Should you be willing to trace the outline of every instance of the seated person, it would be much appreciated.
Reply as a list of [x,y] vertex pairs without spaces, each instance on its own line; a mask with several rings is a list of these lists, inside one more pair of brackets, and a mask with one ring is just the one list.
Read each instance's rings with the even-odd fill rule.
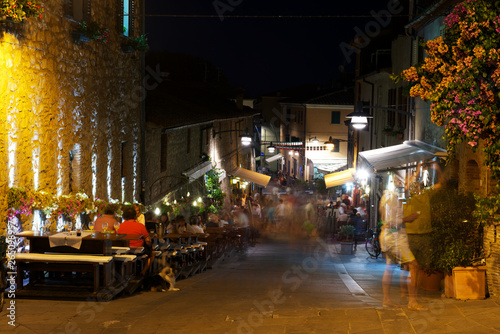
[[95,220],[94,225],[94,231],[101,232],[104,230],[102,225],[103,223],[107,223],[107,231],[112,230],[114,225],[117,221],[115,217],[115,211],[112,207],[108,206],[104,209],[104,214]]
[[206,227],[219,227],[219,220],[218,216],[212,213],[208,215],[208,221],[206,225]]
[[177,219],[178,218],[174,218],[171,222],[170,220],[166,228],[166,230],[168,234],[176,233],[176,229],[177,223],[176,225]]
[[124,221],[121,223],[119,228],[117,232],[120,234],[125,234],[140,235],[143,237],[138,240],[130,240],[129,247],[141,247],[146,246],[151,247],[151,240],[149,234],[144,225],[136,221],[136,210],[132,207],[128,207],[123,210],[122,217]]
[[188,232],[188,228],[186,224],[185,217],[181,215],[180,215],[176,217],[177,226],[176,224],[176,233],[181,234]]
[[196,216],[192,216],[190,219],[190,223],[188,226],[188,231],[192,233],[204,233],[203,229],[199,226],[199,218]]

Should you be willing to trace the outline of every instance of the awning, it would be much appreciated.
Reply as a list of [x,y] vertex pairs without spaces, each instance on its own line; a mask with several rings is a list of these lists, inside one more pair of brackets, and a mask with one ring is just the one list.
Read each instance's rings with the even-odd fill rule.
[[264,187],[266,187],[269,182],[271,177],[270,176],[259,173],[246,169],[238,167],[230,173],[232,174],[232,175],[251,182],[255,183]]
[[265,159],[267,163],[275,161],[283,157],[283,154],[279,153],[275,155]]
[[350,168],[347,170],[335,173],[325,175],[324,180],[325,180],[326,188],[329,188],[337,186],[342,185],[348,182],[353,182],[355,181],[354,176],[356,170],[354,168]]
[[374,171],[378,172],[388,168],[400,166],[402,165],[431,159],[435,157],[437,153],[446,152],[446,150],[416,140],[414,141],[406,141],[402,144],[383,148],[360,152],[359,155],[367,165],[369,165]]
[[195,180],[203,175],[212,169],[212,163],[209,161],[205,161],[181,173],[185,176],[189,178],[190,182],[194,181]]

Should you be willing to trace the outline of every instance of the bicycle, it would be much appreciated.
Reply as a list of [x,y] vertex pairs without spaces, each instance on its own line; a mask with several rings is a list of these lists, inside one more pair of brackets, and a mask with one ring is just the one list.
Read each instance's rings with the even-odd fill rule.
[[379,240],[379,229],[377,228],[376,230],[370,229],[369,228],[368,233],[369,237],[366,240],[365,246],[367,251],[370,256],[376,258],[376,260],[381,253],[381,248]]

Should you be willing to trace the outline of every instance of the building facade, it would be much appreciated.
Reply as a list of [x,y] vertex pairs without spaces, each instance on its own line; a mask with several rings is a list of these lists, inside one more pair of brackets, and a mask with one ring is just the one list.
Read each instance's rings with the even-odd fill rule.
[[[123,2],[77,1],[61,0],[45,2],[45,11],[41,17],[33,17],[16,24],[6,19],[0,22],[1,35],[0,40],[0,158],[4,167],[0,170],[0,193],[5,194],[10,187],[22,187],[62,195],[83,191],[90,197],[134,202],[139,199],[141,171],[139,161],[141,141],[141,104],[143,97],[142,64],[139,53],[124,53],[120,47],[125,37],[124,26],[128,27],[127,34],[131,37],[140,34],[142,24],[141,1],[126,1],[130,5],[124,13]],[[93,40],[83,43],[72,34],[83,21],[105,23],[108,30],[101,41]],[[6,221],[7,202],[5,196],[0,196],[0,212],[2,224]]]

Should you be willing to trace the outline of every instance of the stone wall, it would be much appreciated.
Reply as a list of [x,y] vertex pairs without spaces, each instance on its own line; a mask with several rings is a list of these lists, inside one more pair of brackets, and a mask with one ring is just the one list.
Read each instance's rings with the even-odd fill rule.
[[[148,123],[146,138],[146,161],[145,204],[156,206],[163,200],[172,201],[186,195],[189,191],[195,197],[204,195],[204,181],[202,177],[197,180],[190,182],[182,173],[202,162],[201,153],[207,154],[210,158],[214,167],[222,169],[229,173],[238,166],[249,169],[255,170],[255,164],[252,158],[252,147],[242,147],[239,141],[239,132],[229,132],[218,134],[214,137],[212,133],[234,129],[238,127],[243,129],[252,127],[252,117],[242,118],[238,121],[232,120],[214,121],[212,128],[206,125],[202,126],[194,124],[188,127],[170,129],[166,132],[167,154],[166,170],[161,170],[162,133],[166,130],[157,125]],[[230,178],[226,177],[221,183],[222,190],[226,193],[225,206],[229,208],[232,189]],[[188,130],[189,134],[189,151],[188,147]],[[237,127],[236,122],[241,122]]]
[[[125,54],[120,49],[121,37],[116,30],[117,20],[118,1],[96,1],[92,3],[91,20],[107,23],[110,30],[109,44],[94,42],[76,44],[71,37],[76,23],[64,15],[63,0],[45,2],[46,9],[42,18],[31,18],[19,24],[0,21],[0,163],[0,194],[6,194],[9,187],[19,186],[61,194],[82,190],[89,195],[101,198],[134,201],[139,200],[140,188],[140,169],[139,164],[141,95],[142,89],[140,53]],[[121,165],[122,154],[133,160],[124,162],[132,166],[122,185]],[[5,229],[6,196],[0,196],[0,213],[1,229]],[[72,150],[76,155],[71,164],[69,156]]]

